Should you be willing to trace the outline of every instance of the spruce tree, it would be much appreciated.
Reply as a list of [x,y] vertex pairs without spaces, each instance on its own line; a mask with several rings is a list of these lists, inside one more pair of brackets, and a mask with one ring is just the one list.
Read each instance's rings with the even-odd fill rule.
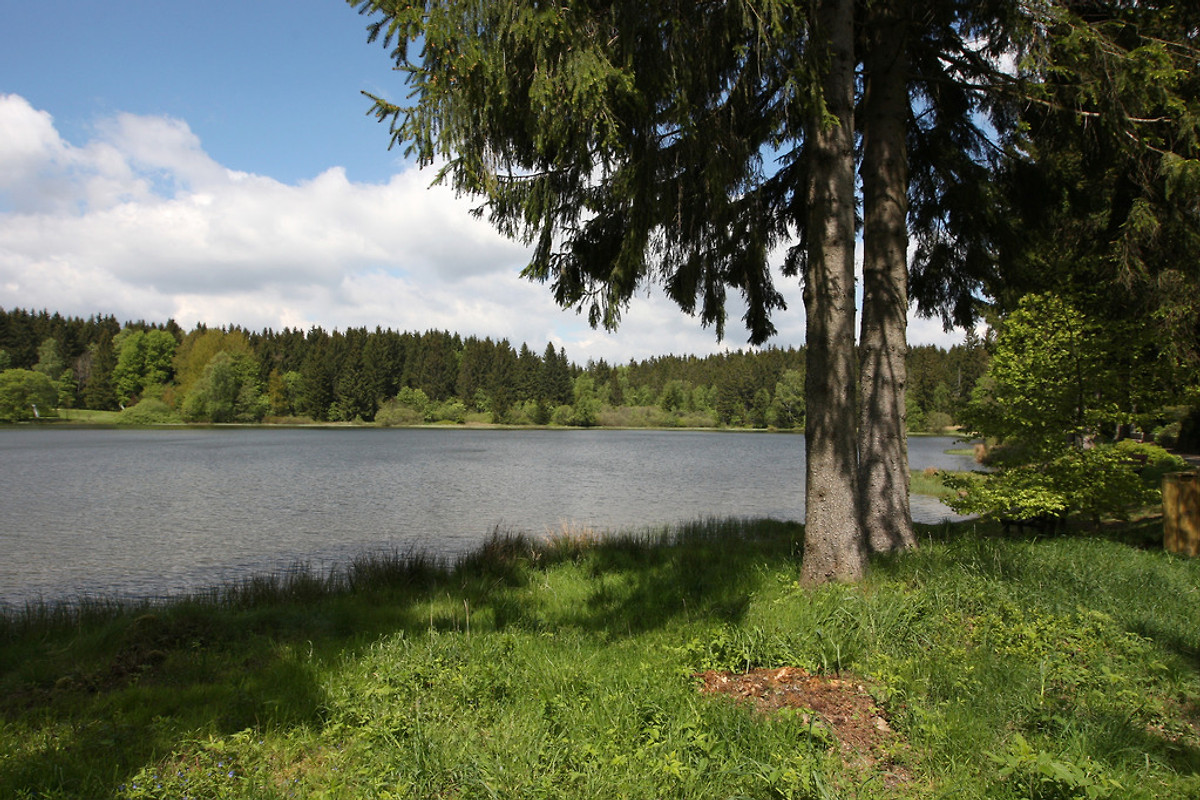
[[1155,0],[1133,4],[1118,2],[1062,3],[1051,9],[1021,76],[1029,88],[1016,113],[1021,124],[1005,153],[999,186],[1005,205],[1005,237],[1001,240],[1002,280],[988,288],[1004,311],[1014,310],[1024,294],[1053,290],[1100,319],[1140,322],[1141,341],[1128,341],[1130,349],[1156,349],[1172,362],[1193,367],[1200,363],[1200,210],[1200,26],[1200,8],[1196,4]]
[[351,4],[381,15],[371,25],[371,39],[382,37],[407,75],[414,103],[406,108],[375,97],[377,115],[422,164],[444,163],[439,176],[458,191],[486,198],[485,212],[499,229],[534,246],[526,276],[550,283],[557,302],[586,312],[591,324],[614,328],[635,291],[655,281],[683,310],[725,334],[727,292],[740,294],[749,340],[760,344],[776,331],[770,315],[786,306],[774,284],[768,255],[799,233],[785,272],[804,275],[809,356],[808,399],[821,412],[808,414],[806,579],[817,580],[859,578],[866,560],[858,514],[854,392],[854,4],[848,0],[818,0],[811,9],[788,2],[535,4],[515,1],[402,4],[380,0],[350,0]]
[[98,340],[91,348],[90,371],[83,395],[84,404],[86,408],[94,410],[116,410],[117,400],[113,382],[113,376],[117,361],[109,330],[103,330]]

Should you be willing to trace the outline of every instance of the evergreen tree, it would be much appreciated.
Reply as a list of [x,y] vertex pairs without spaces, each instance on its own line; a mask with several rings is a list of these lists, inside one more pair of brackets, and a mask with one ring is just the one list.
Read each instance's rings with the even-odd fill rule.
[[478,392],[490,389],[490,377],[495,346],[490,339],[480,340],[474,337],[470,337],[464,341],[456,383],[456,394],[466,404],[471,405]]
[[363,354],[368,335],[364,328],[351,328],[342,333],[335,332],[331,338],[329,359],[333,377],[334,396],[329,413],[331,418],[346,421],[373,420],[377,407],[377,401],[372,383],[368,380]]
[[725,425],[745,425],[748,420],[748,412],[755,390],[751,372],[744,358],[740,357],[728,359],[716,386],[715,407],[719,423]]
[[491,403],[490,411],[494,422],[503,422],[516,401],[516,384],[518,373],[519,358],[506,338],[495,345],[486,384]]
[[1131,349],[1194,369],[1200,360],[1200,220],[1200,89],[1200,8],[1196,4],[1153,0],[1146,2],[1064,2],[1051,7],[1023,76],[1030,85],[1028,100],[1018,108],[1020,125],[1007,150],[998,187],[1005,202],[1005,236],[1001,240],[1002,280],[986,288],[1004,312],[1013,311],[1026,293],[1054,292],[1098,319],[1135,323],[1126,331]]
[[57,403],[59,408],[74,408],[77,402],[78,384],[73,369],[66,369],[57,381],[58,401]]
[[298,393],[295,399],[295,407],[298,412],[320,422],[329,418],[330,408],[335,398],[334,389],[335,372],[329,335],[322,328],[314,327],[309,332],[306,338],[307,349],[299,372]]
[[858,428],[859,485],[862,520],[869,547],[878,552],[915,546],[908,496],[909,480],[905,391],[906,385],[908,282],[907,253],[908,170],[907,131],[909,118],[908,3],[903,0],[877,0],[869,4],[862,61],[866,87],[863,100],[863,153],[862,168],[864,225],[863,276],[863,307],[860,342],[860,412]]
[[[858,513],[854,391],[854,26],[851,0],[817,0],[811,19],[792,3],[624,3],[534,7],[520,2],[411,4],[350,1],[384,16],[372,24],[372,39],[382,34],[413,87],[415,104],[406,110],[376,97],[378,117],[392,121],[395,140],[409,144],[422,164],[448,159],[443,175],[457,190],[486,196],[491,219],[500,229],[535,244],[527,276],[552,283],[557,301],[588,311],[589,322],[615,328],[632,294],[646,281],[660,280],[668,296],[723,335],[727,289],[742,294],[750,339],[759,344],[774,331],[770,313],[785,306],[773,283],[767,255],[796,229],[802,235],[787,271],[805,270],[809,401],[822,412],[809,414],[805,580],[855,579],[866,564]],[[779,167],[764,168],[764,153],[778,154]],[[408,49],[414,40],[422,42],[420,56]]]
[[116,365],[116,359],[111,336],[107,330],[103,330],[98,340],[91,349],[87,382],[84,391],[84,404],[86,408],[96,410],[116,410],[117,400],[113,382],[113,375]]
[[404,367],[404,350],[401,336],[393,331],[377,329],[368,336],[363,348],[362,358],[364,377],[368,384],[376,406],[384,400],[395,396],[399,389]]
[[552,343],[548,343],[542,357],[539,393],[538,398],[552,407],[571,404],[573,400],[573,382],[571,376],[569,363],[566,357],[565,350],[561,348],[556,351]]
[[539,379],[542,363],[535,352],[530,349],[527,343],[522,343],[518,354],[515,381],[516,402],[536,401],[539,396]]
[[461,345],[456,335],[440,331],[430,331],[419,337],[413,359],[415,366],[414,388],[420,388],[432,401],[439,402],[454,396],[458,372],[458,362]]

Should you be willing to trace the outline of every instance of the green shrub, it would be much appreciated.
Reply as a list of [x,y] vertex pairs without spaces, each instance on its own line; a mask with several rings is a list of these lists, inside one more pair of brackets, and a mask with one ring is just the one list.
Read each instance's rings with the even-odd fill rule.
[[716,427],[717,421],[712,410],[678,411],[665,411],[657,406],[604,406],[599,413],[597,419],[598,424],[605,427],[628,428],[674,428],[678,427],[701,428]]
[[395,398],[384,402],[376,413],[375,420],[378,425],[386,427],[421,424],[431,419],[432,404],[428,397],[422,390],[405,387],[400,390]]
[[954,493],[944,501],[957,513],[1025,521],[1063,516],[1068,510],[1068,500],[1064,492],[1053,484],[1049,476],[1037,465],[1024,465],[992,473],[946,474],[942,481]]
[[1066,492],[1070,509],[1084,513],[1097,523],[1105,516],[1126,517],[1128,510],[1154,502],[1158,493],[1143,484],[1133,462],[1116,445],[1103,445],[1087,449],[1074,449],[1049,464],[1049,471],[1053,481]]
[[940,411],[933,411],[928,413],[925,422],[924,428],[925,432],[934,433],[941,433],[954,426],[954,420],[950,415]]
[[1182,428],[1182,424],[1178,420],[1165,425],[1155,427],[1152,432],[1152,436],[1155,441],[1165,447],[1172,447],[1176,445]]
[[1144,483],[1137,470],[1139,463],[1130,457],[1128,449],[1113,445],[1102,445],[1087,449],[1069,449],[1054,459],[1046,462],[1017,465],[991,474],[947,475],[943,481],[955,494],[946,500],[956,512],[1022,521],[1064,517],[1076,513],[1084,514],[1097,523],[1105,516],[1124,517],[1129,510],[1156,501],[1156,490]]
[[677,427],[698,428],[703,428],[716,427],[717,422],[714,414],[710,411],[697,410],[693,412],[685,412],[677,417],[676,421]]
[[377,411],[375,419],[376,424],[383,427],[413,425],[424,423],[424,415],[412,407],[399,404],[394,399],[386,402]]
[[466,406],[459,399],[452,399],[436,405],[429,412],[430,421],[441,422],[449,422],[459,424],[463,424],[466,418],[467,410]]
[[665,420],[669,418],[670,414],[655,406],[634,406],[630,405],[613,407],[607,406],[603,408],[599,415],[599,423],[604,427],[629,428],[666,427]]
[[1102,767],[1089,758],[1074,760],[1068,755],[1059,755],[1035,748],[1019,733],[1015,733],[1007,752],[999,754],[989,753],[989,757],[998,767],[997,774],[1003,780],[1020,787],[1023,795],[1032,798],[1084,798],[1095,800],[1123,795],[1126,787],[1119,782],[1105,775]]
[[1167,451],[1162,447],[1155,444],[1124,440],[1116,444],[1116,448],[1129,459],[1134,468],[1138,470],[1144,484],[1151,489],[1160,489],[1164,474],[1186,470],[1190,466],[1183,458]]
[[121,425],[139,425],[176,424],[182,421],[180,415],[162,400],[148,396],[137,403],[122,410],[117,417],[117,423]]

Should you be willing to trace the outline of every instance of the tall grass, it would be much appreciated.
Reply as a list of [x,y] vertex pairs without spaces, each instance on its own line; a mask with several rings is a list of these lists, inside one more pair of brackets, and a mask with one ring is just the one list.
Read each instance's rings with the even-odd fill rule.
[[[969,523],[923,529],[918,551],[877,559],[863,584],[805,589],[799,583],[800,526],[772,521],[702,520],[693,524],[608,535],[570,527],[544,539],[499,531],[477,552],[452,564],[407,554],[381,554],[321,574],[305,568],[217,589],[164,605],[105,603],[67,607],[36,606],[6,618],[0,635],[0,797],[384,797],[1139,798],[1200,796],[1200,562],[1177,558],[1148,543],[1145,529],[1100,536],[1045,539],[1002,536],[996,527]],[[888,771],[858,764],[801,714],[764,714],[696,692],[696,671],[795,666],[867,686],[895,729]]]
[[923,470],[912,470],[910,481],[910,493],[928,495],[943,498],[951,494],[951,490],[946,488],[943,481],[944,471],[933,468],[927,468]]

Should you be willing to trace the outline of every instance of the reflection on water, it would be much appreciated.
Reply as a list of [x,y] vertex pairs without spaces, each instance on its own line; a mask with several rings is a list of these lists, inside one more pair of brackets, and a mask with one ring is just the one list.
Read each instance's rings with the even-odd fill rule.
[[[540,535],[567,525],[609,530],[733,516],[803,520],[803,437],[785,434],[642,431],[517,431],[446,429],[114,430],[12,429],[0,431],[0,549],[0,604],[85,595],[160,596],[305,562],[325,567],[365,551],[423,552],[452,558],[473,548],[496,528]],[[970,457],[946,455],[954,439],[924,436],[909,441],[912,468],[970,469]],[[932,497],[912,497],[914,519],[931,523],[954,515]]]

